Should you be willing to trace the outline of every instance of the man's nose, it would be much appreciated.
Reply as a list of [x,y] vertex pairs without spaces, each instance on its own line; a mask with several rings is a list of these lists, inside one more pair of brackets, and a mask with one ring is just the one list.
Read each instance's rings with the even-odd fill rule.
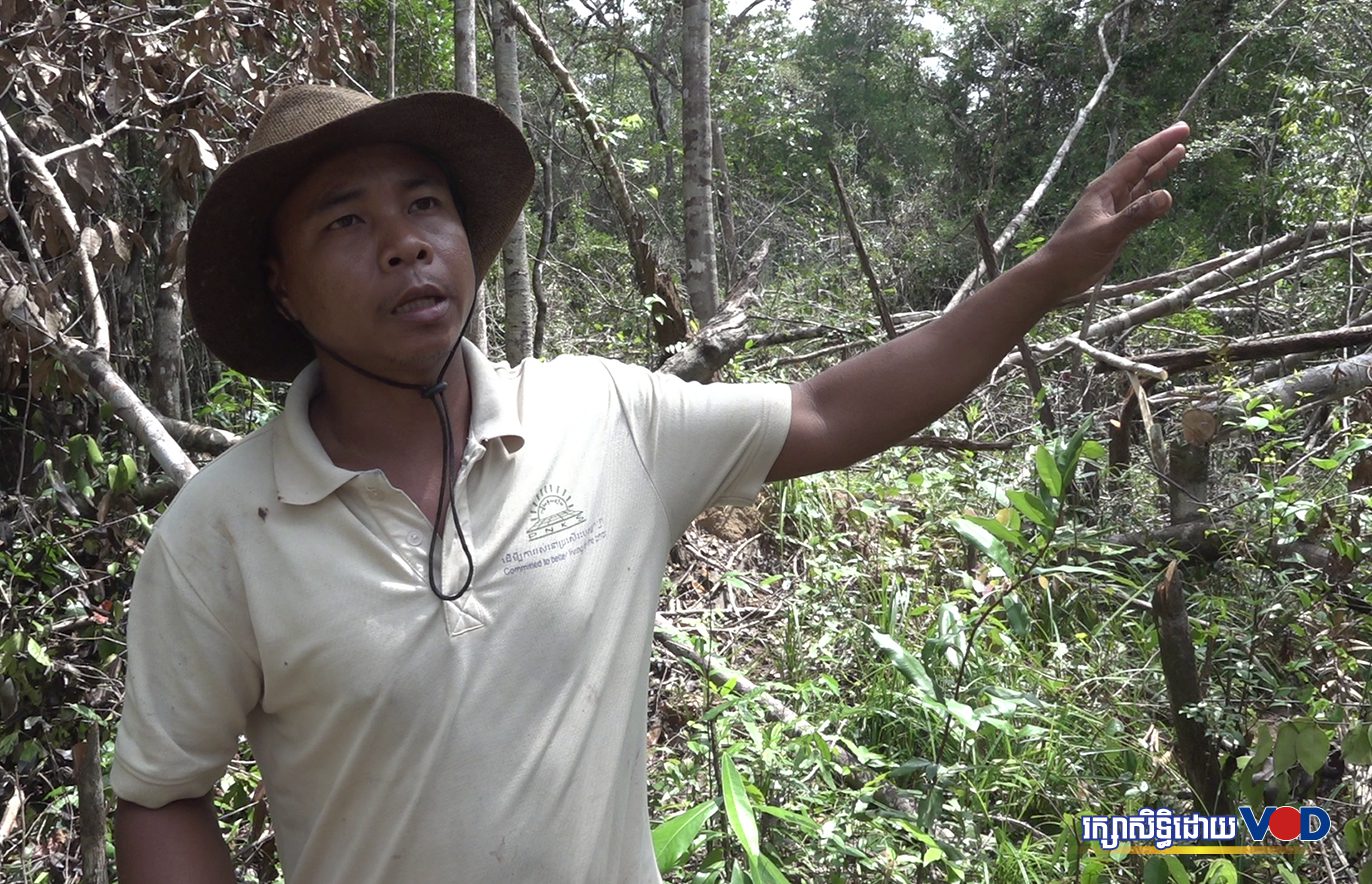
[[401,221],[391,225],[387,231],[380,256],[384,266],[394,269],[412,263],[425,263],[432,257],[433,249],[424,236],[411,224]]

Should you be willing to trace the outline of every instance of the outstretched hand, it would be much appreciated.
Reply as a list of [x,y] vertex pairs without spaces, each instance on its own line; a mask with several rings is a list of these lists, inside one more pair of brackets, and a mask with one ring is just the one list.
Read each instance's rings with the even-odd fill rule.
[[1185,156],[1184,142],[1190,135],[1189,125],[1178,122],[1134,146],[1104,173],[1089,184],[1076,204],[1056,232],[1035,257],[1048,263],[1062,287],[1061,298],[1067,298],[1080,293],[1105,277],[1132,234],[1166,214],[1172,205],[1172,196],[1165,190],[1152,190],[1175,170]]

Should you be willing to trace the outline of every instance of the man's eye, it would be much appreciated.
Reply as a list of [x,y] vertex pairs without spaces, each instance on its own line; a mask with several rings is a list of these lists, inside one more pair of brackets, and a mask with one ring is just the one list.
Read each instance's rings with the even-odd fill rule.
[[341,229],[352,226],[361,220],[356,214],[349,214],[336,219],[328,225],[327,229],[332,230]]
[[431,196],[423,196],[414,201],[414,207],[422,211],[439,207],[439,200]]

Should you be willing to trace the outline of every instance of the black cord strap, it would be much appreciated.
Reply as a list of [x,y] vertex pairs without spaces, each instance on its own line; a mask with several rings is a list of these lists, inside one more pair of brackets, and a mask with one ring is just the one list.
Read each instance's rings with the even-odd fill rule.
[[[447,390],[446,373],[461,344],[474,311],[474,306],[469,311],[457,340],[446,359],[436,381],[430,385],[401,382],[376,374],[352,362],[334,351],[312,336],[297,319],[293,322],[313,344],[341,364],[368,378],[394,387],[415,390],[420,396],[433,402],[441,428],[443,460],[437,513],[432,529],[427,561],[429,589],[441,600],[453,601],[462,597],[471,586],[474,572],[474,562],[457,513],[455,503],[455,447],[446,399],[443,394]],[[435,549],[441,535],[441,528],[450,516],[454,525],[467,563],[467,576],[460,590],[450,595],[444,593],[438,584],[435,566]]]

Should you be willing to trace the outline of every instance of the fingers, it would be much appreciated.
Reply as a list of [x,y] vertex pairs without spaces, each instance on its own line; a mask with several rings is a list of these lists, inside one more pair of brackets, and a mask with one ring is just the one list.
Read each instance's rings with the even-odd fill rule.
[[1186,148],[1184,144],[1180,144],[1172,148],[1164,158],[1150,168],[1142,181],[1138,183],[1131,192],[1129,198],[1131,202],[1138,199],[1171,175],[1185,158]]
[[[1141,182],[1145,181],[1155,168],[1166,165],[1173,151],[1189,137],[1190,129],[1186,122],[1178,122],[1135,145],[1102,176],[1112,192],[1121,197],[1126,194],[1133,194]],[[1181,156],[1177,156],[1173,164],[1180,162]]]
[[1120,229],[1121,240],[1165,215],[1172,207],[1172,197],[1166,189],[1147,193],[1134,200],[1121,212],[1115,216],[1114,222]]

